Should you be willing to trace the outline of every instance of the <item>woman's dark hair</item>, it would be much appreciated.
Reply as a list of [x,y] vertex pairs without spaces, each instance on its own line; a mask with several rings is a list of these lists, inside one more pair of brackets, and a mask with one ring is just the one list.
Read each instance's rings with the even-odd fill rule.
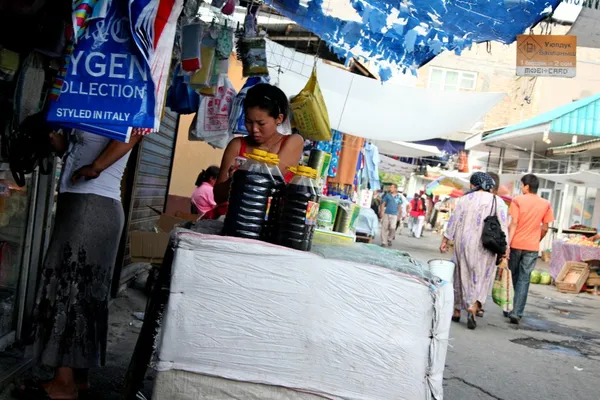
[[495,193],[497,193],[499,189],[500,183],[500,179],[498,174],[492,172],[488,172],[488,175],[493,179],[495,183],[493,189],[492,187],[492,192]]
[[537,194],[539,187],[539,179],[533,174],[528,174],[524,176],[523,176],[521,180],[522,184],[525,185],[529,186],[529,191],[534,194]]
[[267,112],[272,117],[276,119],[281,114],[284,118],[282,119],[286,120],[289,114],[289,105],[288,98],[282,90],[275,86],[265,83],[260,83],[249,89],[244,100],[244,109],[246,110],[250,108],[256,107]]
[[200,186],[204,183],[209,181],[211,179],[217,179],[220,170],[219,167],[215,166],[211,166],[204,170],[198,175],[195,185],[196,186]]

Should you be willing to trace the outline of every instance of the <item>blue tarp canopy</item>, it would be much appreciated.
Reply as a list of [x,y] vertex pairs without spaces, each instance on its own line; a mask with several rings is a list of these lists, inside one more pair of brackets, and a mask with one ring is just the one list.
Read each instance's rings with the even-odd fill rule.
[[[516,36],[541,20],[555,9],[560,0],[406,0],[400,1],[368,0],[283,0],[268,0],[268,4],[287,17],[316,34],[327,43],[334,53],[343,58],[364,57],[377,63],[382,81],[391,77],[392,67],[397,66],[414,71],[445,50],[453,51],[458,54],[475,42],[496,41],[507,44],[516,40]],[[354,15],[340,14],[339,8],[350,7]]]

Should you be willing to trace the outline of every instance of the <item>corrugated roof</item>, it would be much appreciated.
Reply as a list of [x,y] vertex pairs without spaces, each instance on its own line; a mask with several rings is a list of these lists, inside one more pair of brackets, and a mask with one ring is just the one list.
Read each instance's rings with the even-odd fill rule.
[[600,136],[600,92],[598,94],[570,103],[547,112],[525,121],[515,124],[493,133],[485,137],[484,141],[510,133],[544,124],[551,123],[550,132],[579,135]]
[[570,154],[584,151],[597,149],[600,148],[600,138],[598,138],[579,143],[572,143],[560,146],[551,147],[547,150],[550,155]]

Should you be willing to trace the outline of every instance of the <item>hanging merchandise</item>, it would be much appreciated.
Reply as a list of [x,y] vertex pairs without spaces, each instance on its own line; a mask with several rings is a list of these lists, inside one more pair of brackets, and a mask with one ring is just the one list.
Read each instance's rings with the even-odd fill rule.
[[228,15],[228,16],[233,14],[235,10],[236,2],[235,0],[226,0],[226,2],[224,6],[221,11],[224,15]]
[[0,81],[11,82],[13,81],[17,73],[19,66],[20,62],[20,58],[19,54],[8,49],[4,48],[0,48]]
[[305,139],[318,141],[331,140],[331,131],[328,113],[317,79],[315,67],[306,85],[299,94],[292,99],[290,103],[293,119],[293,124]]
[[364,138],[354,136],[348,134],[344,134],[343,137],[342,150],[339,159],[339,163],[336,177],[330,181],[344,185],[353,185],[356,173],[356,169],[360,153],[364,144]]
[[326,152],[331,154],[331,156],[328,165],[328,170],[327,176],[332,177],[336,177],[339,163],[339,157],[341,153],[342,147],[342,140],[343,136],[342,133],[336,130],[332,130],[332,135],[331,140],[327,141],[320,141],[316,142],[315,148]]
[[181,69],[186,72],[194,72],[200,69],[202,65],[201,62],[201,43],[205,26],[200,22],[195,22],[195,23],[184,25],[181,30],[181,46],[182,50],[181,61]]
[[46,73],[44,67],[45,60],[42,55],[34,51],[27,56],[20,72],[15,91],[15,99],[13,107],[15,122],[18,126],[25,118],[40,111],[42,107],[42,94],[44,87]]
[[150,68],[152,80],[155,87],[154,118],[155,124],[153,128],[158,132],[163,112],[168,80],[167,77],[171,68],[171,62],[175,37],[177,32],[177,24],[183,9],[184,0],[129,0],[129,19],[134,41]]
[[269,83],[269,76],[265,77],[251,77],[247,79],[245,84],[235,98],[232,107],[230,118],[230,127],[232,134],[237,134],[247,136],[248,132],[245,125],[245,116],[243,104],[247,93],[250,88],[260,83]]
[[190,140],[199,140],[204,141],[216,148],[225,148],[231,137],[229,125],[229,120],[231,109],[236,93],[231,83],[227,77],[223,75],[220,78],[215,97],[201,96],[199,107],[195,120],[190,132]]
[[238,59],[242,62],[243,68],[243,77],[262,76],[267,76],[269,73],[267,65],[266,44],[264,37],[257,36],[255,37],[244,37],[238,38],[237,45],[237,49]]
[[166,104],[170,110],[179,114],[192,114],[198,111],[200,99],[200,96],[184,82],[184,78],[180,74],[180,69],[178,65],[174,71],[172,83],[167,92]]
[[381,183],[379,179],[379,173],[378,166],[381,161],[378,149],[376,145],[368,141],[365,146],[365,165],[366,173],[369,182],[369,186],[371,190],[381,190]]
[[[121,2],[111,1],[105,18],[97,18],[90,22],[87,28],[91,34],[80,37],[69,60],[68,68],[59,99],[51,101],[48,116],[48,121],[59,123],[63,126],[78,129],[128,142],[132,127],[157,128],[160,115],[155,115],[155,89],[150,69],[145,61],[139,58],[127,22],[125,4]],[[99,2],[96,7],[102,6]]]
[[216,61],[216,37],[213,37],[213,32],[212,27],[204,30],[201,48],[201,68],[192,75],[189,84],[195,89],[200,89],[210,87],[214,71],[214,64]]

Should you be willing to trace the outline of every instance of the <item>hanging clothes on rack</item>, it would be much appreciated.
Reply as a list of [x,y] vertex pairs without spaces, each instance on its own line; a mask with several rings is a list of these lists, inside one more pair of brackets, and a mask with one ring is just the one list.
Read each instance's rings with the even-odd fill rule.
[[339,157],[339,162],[336,176],[330,181],[337,183],[348,185],[353,185],[356,172],[356,168],[360,152],[364,144],[364,138],[354,136],[347,134],[343,134],[342,148]]
[[370,142],[365,145],[365,152],[366,170],[369,182],[369,186],[371,190],[381,190],[381,183],[379,177],[378,165],[381,161],[378,149],[376,145]]

